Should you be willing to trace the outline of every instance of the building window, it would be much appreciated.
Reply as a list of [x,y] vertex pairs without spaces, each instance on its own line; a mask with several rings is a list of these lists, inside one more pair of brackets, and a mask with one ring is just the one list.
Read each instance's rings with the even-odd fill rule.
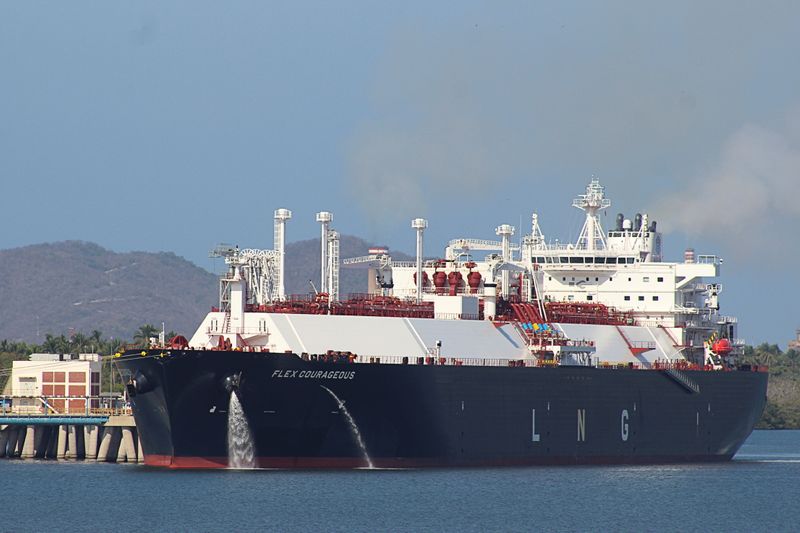
[[640,301],[644,301],[645,299],[645,297],[643,296],[639,296],[638,299]]
[[664,280],[664,278],[662,277],[658,277],[657,280],[657,282],[663,282]]
[[624,300],[626,301],[630,301],[631,299],[631,297],[629,296],[624,296]]
[[659,300],[659,296],[653,296],[652,299],[653,301],[657,301]]

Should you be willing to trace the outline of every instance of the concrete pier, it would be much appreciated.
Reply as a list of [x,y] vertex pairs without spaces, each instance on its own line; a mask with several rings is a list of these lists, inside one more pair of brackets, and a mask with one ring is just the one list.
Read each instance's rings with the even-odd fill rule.
[[0,458],[75,460],[143,463],[144,457],[140,440],[132,415],[110,416],[105,419],[95,420],[90,417],[76,416],[64,416],[52,421],[40,416],[15,416],[6,418],[8,423],[0,425]]
[[89,461],[95,461],[97,457],[97,447],[99,427],[95,425],[87,425],[85,428],[85,459]]
[[59,428],[58,426],[48,426],[49,435],[48,442],[45,452],[45,458],[50,459],[57,459],[58,442]]
[[67,452],[67,425],[58,425],[58,430],[57,459],[65,459]]
[[30,459],[34,458],[35,454],[35,446],[34,448],[35,440],[35,430],[34,426],[30,425],[25,428],[25,435],[20,456],[23,459]]
[[98,453],[97,456],[97,461],[104,462],[108,460],[108,456],[111,445],[113,428],[109,427],[103,427],[101,431],[102,435]]
[[42,459],[45,458],[45,454],[48,440],[50,436],[50,429],[46,426],[33,426],[35,431],[34,446],[34,458]]
[[4,458],[6,455],[6,448],[8,441],[8,428],[0,430],[0,458]]
[[128,427],[122,427],[122,441],[121,446],[124,448],[127,462],[137,462],[135,443],[133,436],[133,432],[132,428]]
[[8,429],[8,433],[6,449],[6,457],[16,457],[16,453],[18,434],[18,428],[15,426],[10,426]]
[[[115,428],[115,437],[118,437],[117,455],[115,461],[119,463],[122,462],[127,462],[127,448],[125,445],[123,433],[121,429]],[[114,439],[117,440],[117,438]]]
[[16,451],[15,456],[19,457],[22,453],[26,434],[26,426],[19,427],[18,434],[17,448]]
[[68,435],[67,444],[66,459],[77,459],[77,442],[76,427],[73,425],[67,425],[67,431]]

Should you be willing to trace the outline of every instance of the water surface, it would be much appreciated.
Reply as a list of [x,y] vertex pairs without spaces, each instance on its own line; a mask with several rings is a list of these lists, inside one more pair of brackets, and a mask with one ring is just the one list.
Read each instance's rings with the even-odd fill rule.
[[540,467],[451,470],[271,471],[167,471],[142,466],[44,461],[0,460],[0,478],[3,482],[1,531],[236,531],[249,530],[290,531],[768,531],[800,531],[800,431],[756,431],[731,463],[705,465]]

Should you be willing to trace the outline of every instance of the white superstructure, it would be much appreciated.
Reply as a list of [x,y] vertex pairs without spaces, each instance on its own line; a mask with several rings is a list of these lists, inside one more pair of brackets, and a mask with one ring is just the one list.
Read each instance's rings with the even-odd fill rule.
[[[222,253],[231,269],[222,280],[221,308],[210,313],[189,343],[196,347],[232,346],[247,349],[312,353],[321,350],[349,351],[371,356],[417,356],[435,349],[437,341],[448,353],[456,346],[474,346],[473,353],[461,353],[461,357],[539,358],[545,336],[552,345],[567,347],[566,338],[581,346],[590,346],[595,361],[650,364],[656,361],[685,360],[715,366],[744,343],[736,339],[736,319],[719,314],[720,285],[713,280],[719,275],[721,260],[713,255],[696,255],[688,249],[682,262],[662,261],[662,236],[646,214],[627,218],[619,213],[614,229],[604,231],[598,215],[612,205],[599,181],[594,178],[573,204],[587,216],[575,243],[548,242],[535,213],[531,216],[531,230],[516,244],[511,241],[518,228],[503,223],[494,230],[500,241],[460,238],[449,242],[442,260],[423,259],[422,236],[428,221],[414,218],[411,225],[417,236],[417,261],[394,262],[386,249],[372,250],[369,256],[342,260],[342,266],[368,269],[370,297],[417,305],[402,316],[367,316],[375,310],[361,302],[338,302],[338,235],[328,228],[333,215],[325,211],[317,214],[323,236],[321,290],[318,300],[299,310],[278,305],[284,298],[282,277],[272,273],[284,253],[231,249]],[[727,347],[717,353],[712,348],[715,339],[727,338]],[[427,313],[424,318],[414,316],[417,311]]]

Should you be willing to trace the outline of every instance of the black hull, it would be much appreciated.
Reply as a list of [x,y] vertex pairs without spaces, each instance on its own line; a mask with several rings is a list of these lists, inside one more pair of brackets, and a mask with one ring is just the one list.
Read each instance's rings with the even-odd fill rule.
[[766,403],[767,373],[746,371],[684,372],[700,389],[694,392],[664,371],[581,367],[505,367],[330,363],[300,360],[296,355],[191,350],[125,355],[117,363],[137,379],[132,404],[147,464],[174,467],[227,467],[227,410],[230,393],[225,387],[226,377],[242,373],[238,393],[254,437],[258,466],[266,468],[354,468],[368,465],[347,420],[326,387],[342,400],[358,426],[372,463],[377,467],[435,467],[500,465],[693,462],[729,460],[750,434]]

